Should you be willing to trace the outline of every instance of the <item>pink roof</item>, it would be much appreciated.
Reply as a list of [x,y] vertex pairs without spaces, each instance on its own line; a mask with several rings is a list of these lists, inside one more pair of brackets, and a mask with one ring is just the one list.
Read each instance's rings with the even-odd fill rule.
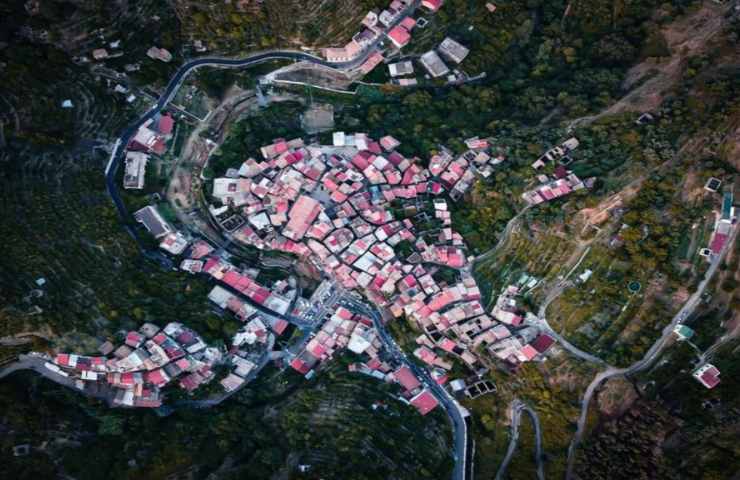
[[453,350],[457,345],[454,341],[448,338],[445,338],[440,344],[439,346],[444,350],[448,352],[452,352]]
[[714,236],[710,244],[710,248],[712,252],[716,255],[720,254],[727,240],[728,236],[729,235],[715,232]]
[[347,309],[343,307],[339,307],[336,312],[339,316],[341,318],[344,320],[348,320],[352,318],[353,315],[352,312]]
[[159,130],[161,134],[166,135],[170,134],[172,132],[174,124],[174,119],[169,115],[162,115],[159,122],[158,126],[158,130]]
[[288,215],[290,219],[282,233],[293,240],[298,240],[302,238],[309,227],[321,211],[321,207],[318,201],[305,195],[301,195],[293,206]]
[[421,384],[417,378],[407,366],[403,366],[394,372],[394,376],[396,380],[405,390],[410,391],[414,390],[420,386]]
[[402,26],[409,31],[411,31],[416,25],[416,20],[409,16],[409,17],[404,18],[400,23],[401,27]]
[[438,402],[436,398],[432,394],[429,390],[423,390],[423,391],[411,399],[410,402],[421,414],[421,415],[425,415],[431,411],[438,406]]
[[140,333],[133,331],[127,332],[125,343],[130,346],[134,348],[138,346],[142,343],[144,339],[143,335],[139,334]]
[[394,44],[399,48],[405,46],[411,40],[411,36],[408,30],[400,25],[396,25],[388,34],[389,37]]
[[310,367],[298,357],[297,357],[290,362],[290,366],[300,373],[304,375],[310,371]]
[[442,6],[443,0],[422,0],[422,5],[433,12],[435,12]]
[[378,369],[381,365],[381,361],[378,357],[374,357],[366,364],[368,368],[374,370]]
[[284,332],[288,325],[287,321],[283,319],[278,319],[275,323],[272,328],[274,332],[278,335],[280,335]]
[[538,351],[528,344],[529,345],[526,345],[520,349],[520,353],[525,356],[527,360],[531,360],[538,355]]
[[718,372],[717,368],[713,368],[708,370],[701,375],[701,379],[706,386],[711,389],[721,382],[717,376]]
[[151,383],[156,385],[161,386],[167,383],[168,379],[165,375],[161,368],[151,371],[145,373],[145,379],[147,383]]
[[531,344],[539,353],[543,353],[547,351],[554,343],[553,338],[545,334],[540,334]]
[[361,72],[364,74],[366,74],[373,70],[373,69],[385,59],[379,52],[374,52],[366,61],[360,68]]

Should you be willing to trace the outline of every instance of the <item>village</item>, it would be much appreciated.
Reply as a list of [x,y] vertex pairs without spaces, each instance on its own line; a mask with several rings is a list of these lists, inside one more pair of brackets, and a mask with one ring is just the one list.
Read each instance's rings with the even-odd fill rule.
[[[259,148],[260,158],[249,158],[212,180],[206,211],[227,242],[295,258],[319,287],[305,299],[295,277],[266,282],[258,280],[261,268],[246,264],[192,230],[176,228],[153,203],[135,211],[132,215],[181,271],[203,276],[214,284],[207,298],[219,312],[231,314],[243,324],[226,347],[208,347],[197,333],[174,321],[161,330],[151,323],[125,334],[118,349],[106,341],[96,357],[69,353],[38,354],[48,374],[116,407],[163,408],[167,387],[176,385],[196,404],[218,404],[250,383],[270,361],[279,369],[289,368],[310,380],[332,359],[348,350],[353,357],[348,370],[400,386],[397,398],[425,415],[450,398],[473,398],[496,391],[496,385],[485,378],[489,370],[498,369],[515,374],[522,363],[546,361],[548,352],[555,347],[556,338],[522,299],[539,281],[526,275],[492,294],[487,306],[472,270],[476,259],[459,233],[452,229],[453,203],[460,201],[479,179],[487,179],[506,166],[507,159],[493,138],[470,137],[462,141],[467,150],[457,153],[442,145],[425,159],[402,155],[399,140],[389,135],[375,139],[362,132],[332,131],[329,145],[313,140],[278,138]],[[412,57],[393,60],[410,41],[413,29],[425,26],[425,17],[412,18],[417,1],[394,0],[385,11],[370,11],[362,22],[362,29],[345,47],[322,50],[327,62],[351,62],[365,58],[357,67],[361,77],[385,62],[392,82],[401,86],[417,86]],[[596,178],[580,178],[568,168],[581,142],[572,136],[547,149],[532,165],[532,178],[520,197],[526,210],[594,187]],[[156,113],[136,129],[125,149],[122,187],[133,192],[146,189],[147,166],[167,153],[173,141],[176,120],[172,113]],[[435,48],[415,58],[432,80],[446,76],[447,84],[464,80],[465,76],[447,66],[461,64],[470,50],[448,36]],[[736,220],[731,189],[724,194],[710,242],[698,252],[710,263],[721,254]],[[397,346],[384,330],[389,322],[409,323],[415,333],[414,346],[406,352],[415,362],[409,365],[395,351]],[[695,368],[691,376],[709,390],[719,384],[719,369],[706,361]],[[677,340],[690,342],[692,330],[681,323],[672,330]],[[442,7],[442,1],[424,0],[420,5],[432,15]],[[289,332],[289,347],[275,351],[275,340]],[[712,177],[704,189],[718,194],[722,181]],[[168,56],[152,50],[151,57],[167,62]],[[592,273],[586,269],[579,278],[583,284]],[[93,57],[103,61],[106,53],[95,51]]]
[[[418,333],[412,355],[438,385],[454,395],[476,396],[496,390],[481,380],[489,368],[501,368],[513,372],[524,362],[543,361],[556,340],[539,326],[538,318],[518,301],[521,293],[538,282],[528,278],[502,289],[488,312],[470,266],[474,260],[461,235],[451,228],[450,202],[458,201],[479,178],[487,178],[506,161],[490,139],[466,138],[467,151],[457,154],[444,147],[432,154],[425,169],[419,157],[407,158],[398,151],[401,142],[389,135],[376,140],[363,133],[333,132],[331,145],[305,142],[302,138],[280,139],[260,148],[261,159],[249,158],[214,180],[209,212],[227,239],[265,252],[276,251],[294,256],[322,283],[309,299],[302,297],[293,277],[264,285],[258,282],[259,268],[238,268],[226,251],[171,225],[152,204],[134,212],[134,217],[171,257],[178,258],[181,271],[203,275],[215,282],[208,299],[222,311],[231,313],[244,324],[226,351],[207,347],[196,333],[175,322],[160,330],[149,323],[125,335],[124,344],[114,350],[109,341],[100,348],[101,357],[59,353],[44,364],[53,373],[73,378],[77,389],[108,400],[112,406],[161,407],[161,388],[176,383],[188,394],[216,379],[215,367],[227,365],[230,371],[219,379],[223,400],[250,382],[270,360],[311,379],[328,360],[348,349],[359,361],[350,364],[349,370],[401,385],[400,399],[425,414],[440,405],[436,395],[407,365],[390,355],[372,318],[358,310],[354,290],[380,309],[383,323],[410,321]],[[579,147],[575,136],[550,149],[533,164],[535,187],[521,194],[526,205],[535,206],[592,186],[594,179],[581,180],[567,169],[570,153]],[[142,189],[149,158],[166,152],[175,119],[162,113],[140,127],[126,149],[123,188]],[[710,244],[699,253],[709,259],[720,253],[735,220],[732,195],[725,193]],[[711,363],[698,366],[693,376],[708,389],[719,384],[719,372]],[[292,324],[303,333],[297,341],[284,351],[272,351],[275,340]],[[466,378],[451,378],[456,361],[473,374]],[[690,338],[690,328],[678,324],[674,332],[679,341]],[[536,173],[556,161],[552,174]],[[718,180],[707,184],[707,191],[718,191]]]

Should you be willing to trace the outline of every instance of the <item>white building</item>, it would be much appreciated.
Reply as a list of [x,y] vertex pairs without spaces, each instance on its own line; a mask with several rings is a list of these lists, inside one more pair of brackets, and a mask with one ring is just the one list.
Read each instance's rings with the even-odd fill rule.
[[145,170],[149,157],[146,153],[133,151],[126,151],[125,168],[123,183],[124,189],[142,189],[145,184]]

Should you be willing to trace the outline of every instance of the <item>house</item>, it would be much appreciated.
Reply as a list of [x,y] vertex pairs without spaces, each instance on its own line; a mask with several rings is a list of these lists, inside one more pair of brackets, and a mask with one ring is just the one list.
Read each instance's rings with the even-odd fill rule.
[[538,353],[542,354],[546,352],[554,343],[554,339],[546,334],[541,334],[530,344]]
[[434,78],[440,77],[448,73],[449,69],[442,60],[439,56],[434,50],[430,50],[424,54],[420,58],[420,62],[429,73]]
[[127,151],[125,161],[125,167],[123,183],[125,189],[142,189],[145,184],[145,170],[149,157],[145,152]]
[[393,44],[395,46],[400,49],[409,43],[411,36],[408,30],[401,25],[397,25],[389,31],[387,35]]
[[429,390],[425,389],[415,396],[411,398],[410,403],[418,410],[421,415],[425,415],[431,411],[439,405],[438,400]]
[[433,13],[437,12],[441,7],[443,4],[443,0],[422,0],[421,5],[423,7]]
[[714,193],[716,193],[719,189],[722,183],[721,180],[718,179],[714,177],[710,177],[707,181],[704,187],[705,190]]
[[178,232],[171,232],[165,236],[162,240],[159,245],[160,248],[173,255],[180,255],[187,247],[189,243],[182,233]]
[[134,217],[136,221],[143,224],[151,235],[158,239],[167,235],[173,232],[172,227],[162,218],[155,206],[147,206],[134,213]]
[[388,65],[389,73],[392,77],[394,77],[412,74],[414,73],[413,65],[411,61],[402,61],[404,62],[399,62]]
[[560,146],[568,151],[576,150],[575,149],[580,145],[579,141],[576,137],[572,137],[564,141]]
[[147,52],[147,56],[153,59],[162,61],[166,63],[170,62],[173,58],[171,53],[168,50],[154,46],[152,46]]
[[92,55],[95,60],[103,60],[109,57],[107,50],[103,48],[99,48],[92,51]]
[[384,61],[384,57],[380,53],[376,51],[371,54],[367,59],[360,67],[360,71],[363,75],[367,74],[372,71],[375,67]]
[[226,392],[232,392],[238,389],[245,381],[245,379],[231,372],[228,376],[221,380],[221,384]]
[[396,380],[405,390],[410,392],[415,390],[421,386],[421,383],[410,369],[410,368],[404,365],[395,371],[393,375]]
[[469,53],[469,49],[447,36],[438,47],[438,50],[441,55],[447,59],[455,63],[461,63]]
[[298,199],[288,214],[289,219],[288,223],[282,232],[284,236],[294,241],[302,239],[308,229],[322,210],[319,202],[312,198],[302,194]]
[[690,339],[694,335],[694,331],[688,326],[681,324],[679,324],[674,327],[673,332],[677,335],[678,340],[682,341]]
[[720,383],[719,377],[720,371],[716,367],[708,363],[703,365],[693,372],[692,376],[709,390],[713,388]]

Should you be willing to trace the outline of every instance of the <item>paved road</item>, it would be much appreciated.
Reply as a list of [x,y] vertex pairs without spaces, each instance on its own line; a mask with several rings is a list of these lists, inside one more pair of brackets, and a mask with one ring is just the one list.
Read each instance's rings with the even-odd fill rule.
[[509,221],[500,236],[497,244],[485,252],[477,256],[470,264],[470,269],[474,270],[476,264],[478,264],[488,259],[493,254],[498,251],[503,244],[509,237],[519,220],[527,211],[532,205],[527,205],[513,217]]
[[556,299],[570,284],[567,280],[563,280],[556,285],[547,295],[545,300],[540,307],[537,317],[527,316],[527,323],[534,324],[556,340],[563,348],[576,357],[589,362],[607,366],[606,362],[596,356],[582,350],[573,345],[565,338],[553,329],[548,322],[546,318],[546,311],[550,303]]
[[17,361],[12,363],[0,370],[0,380],[18,371],[25,370],[32,370],[44,377],[58,384],[88,396],[100,399],[112,406],[113,394],[112,389],[86,389],[82,391],[75,387],[75,381],[76,379],[59,374],[50,370],[44,366],[49,359],[37,354],[20,354]]
[[568,462],[566,476],[566,480],[571,480],[573,476],[573,470],[575,462],[575,453],[583,436],[590,402],[597,388],[608,379],[617,376],[628,376],[639,372],[649,367],[657,358],[667,344],[676,325],[680,324],[690,317],[701,302],[701,297],[709,283],[719,267],[728,250],[734,246],[737,230],[734,226],[731,235],[720,254],[714,257],[707,271],[696,292],[694,292],[668,325],[664,329],[661,336],[650,348],[643,357],[627,368],[608,367],[605,371],[599,373],[588,386],[581,403],[581,412],[578,422],[578,427],[568,451]]
[[378,310],[369,306],[365,303],[354,298],[347,296],[343,300],[357,311],[371,318],[382,341],[387,350],[395,360],[408,366],[421,381],[434,395],[443,407],[450,418],[453,428],[455,455],[455,463],[452,480],[465,480],[467,476],[468,431],[465,419],[467,412],[451,395],[432,378],[427,370],[418,366],[409,360],[386,329],[383,319]]
[[545,480],[542,447],[542,438],[539,418],[536,411],[520,400],[515,398],[511,405],[512,415],[511,436],[506,454],[496,474],[495,480],[502,480],[510,462],[516,450],[519,434],[519,426],[521,418],[521,413],[524,412],[528,414],[531,420],[535,430],[535,459],[537,468],[536,472],[538,480]]

